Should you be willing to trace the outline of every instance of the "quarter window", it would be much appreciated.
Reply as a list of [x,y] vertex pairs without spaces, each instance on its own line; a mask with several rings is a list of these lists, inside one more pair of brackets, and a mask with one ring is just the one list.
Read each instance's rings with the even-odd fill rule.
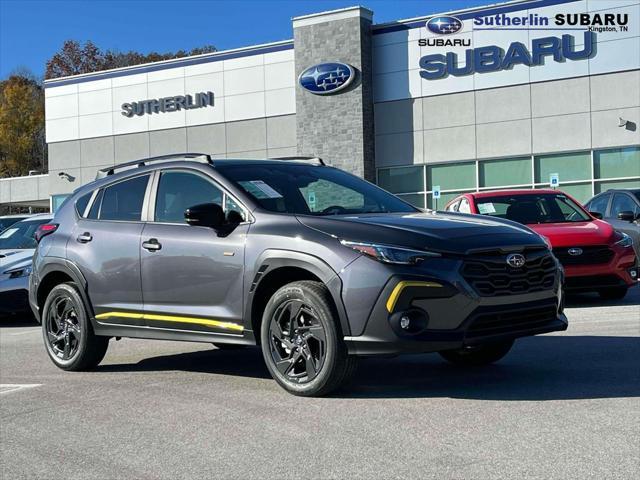
[[85,211],[93,193],[94,192],[89,192],[78,199],[75,204],[77,214],[81,217],[84,217]]
[[470,205],[468,199],[466,198],[462,198],[458,209],[458,212],[465,213],[471,213]]
[[110,186],[106,187],[103,191],[98,218],[102,220],[129,221],[140,221],[145,194],[149,176],[145,175],[120,182]]

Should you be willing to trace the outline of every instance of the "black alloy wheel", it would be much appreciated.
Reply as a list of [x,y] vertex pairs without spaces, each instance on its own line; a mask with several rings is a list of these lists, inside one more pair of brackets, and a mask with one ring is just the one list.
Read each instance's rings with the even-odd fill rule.
[[265,362],[272,376],[280,386],[290,393],[301,396],[322,396],[334,391],[349,381],[356,369],[358,359],[348,354],[339,318],[331,294],[322,282],[304,280],[291,283],[282,287],[275,292],[264,309],[260,331],[261,346]]
[[95,335],[92,325],[82,298],[75,284],[70,282],[57,285],[49,293],[42,309],[42,332],[47,352],[53,363],[61,369],[74,371],[90,369],[96,367],[104,357],[108,347],[109,337]]
[[270,352],[275,365],[279,372],[290,380],[299,383],[306,383],[312,381],[318,374],[324,364],[326,353],[326,336],[324,328],[311,307],[296,298],[282,304],[273,315],[270,324]]
[[65,294],[62,294],[54,298],[46,313],[45,321],[46,337],[52,352],[60,359],[64,361],[69,361],[77,354],[82,338],[83,332],[79,321],[74,303],[70,296]]

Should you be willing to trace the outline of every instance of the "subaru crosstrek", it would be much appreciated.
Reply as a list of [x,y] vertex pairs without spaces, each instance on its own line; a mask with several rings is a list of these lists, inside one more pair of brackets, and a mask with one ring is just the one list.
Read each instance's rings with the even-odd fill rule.
[[46,350],[55,364],[66,371],[93,368],[104,358],[110,337],[123,337],[210,342],[224,349],[259,344],[269,371],[280,386],[297,395],[323,395],[335,389],[351,377],[358,356],[436,352],[457,365],[483,365],[506,356],[516,338],[567,329],[562,296],[562,270],[543,239],[527,227],[511,221],[460,214],[425,213],[364,180],[316,160],[212,160],[206,155],[187,154],[174,158],[158,158],[127,163],[99,172],[97,180],[78,189],[60,208],[52,222],[41,227],[30,283],[30,303],[41,323]]

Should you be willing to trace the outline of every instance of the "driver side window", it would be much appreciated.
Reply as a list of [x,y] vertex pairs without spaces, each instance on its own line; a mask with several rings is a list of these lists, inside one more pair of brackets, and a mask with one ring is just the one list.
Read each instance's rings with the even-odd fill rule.
[[165,223],[185,223],[184,216],[185,210],[196,205],[206,203],[215,203],[223,207],[223,192],[211,182],[199,175],[192,173],[180,171],[167,171],[162,173],[159,181],[156,198],[154,221]]

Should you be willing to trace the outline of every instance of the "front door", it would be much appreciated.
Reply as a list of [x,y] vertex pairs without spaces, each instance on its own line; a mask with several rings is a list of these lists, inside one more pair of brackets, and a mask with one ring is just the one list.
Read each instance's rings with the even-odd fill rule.
[[[613,196],[610,211],[610,217],[606,220],[611,223],[614,228],[628,234],[633,240],[637,253],[640,240],[640,220],[637,218],[640,213],[640,207],[631,195],[623,192],[616,192]],[[632,212],[636,218],[635,220],[631,221],[618,219],[618,214],[622,212]]]
[[151,222],[145,224],[140,245],[142,284],[146,325],[151,327],[204,332],[242,334],[244,253],[248,223],[242,223],[226,236],[219,236],[213,229],[206,227],[188,226],[184,220],[184,211],[192,206],[204,203],[217,203],[221,205],[232,205],[230,198],[210,179],[197,171],[169,170],[159,174]]
[[67,248],[69,260],[76,264],[87,281],[87,288],[97,320],[103,323],[113,323],[133,325],[143,325],[141,317],[143,306],[140,276],[140,240],[144,225],[141,220],[145,195],[150,175],[147,174],[122,181],[99,190],[88,213],[80,212],[81,217],[75,226]]

